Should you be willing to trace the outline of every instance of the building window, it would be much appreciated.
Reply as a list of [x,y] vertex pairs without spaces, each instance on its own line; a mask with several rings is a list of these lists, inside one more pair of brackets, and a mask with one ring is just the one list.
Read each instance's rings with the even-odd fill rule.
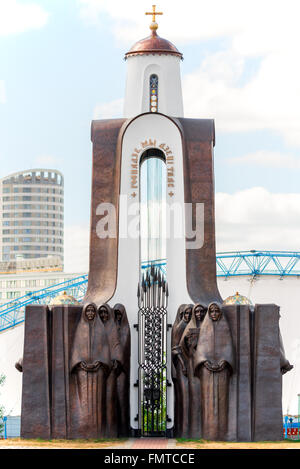
[[20,285],[20,281],[18,280],[11,280],[6,282],[7,286],[7,288],[14,288],[22,286]]
[[21,292],[17,291],[12,291],[14,292],[7,292],[7,299],[13,299],[17,298],[21,296]]
[[37,281],[35,280],[26,280],[25,283],[25,287],[36,287],[37,285]]
[[150,111],[153,112],[158,112],[158,76],[153,74],[150,77]]

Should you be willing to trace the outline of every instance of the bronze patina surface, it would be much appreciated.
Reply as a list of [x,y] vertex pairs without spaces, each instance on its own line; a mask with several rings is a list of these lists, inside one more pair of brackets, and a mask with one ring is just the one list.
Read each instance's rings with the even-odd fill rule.
[[[175,436],[231,441],[277,440],[282,438],[282,375],[292,368],[285,356],[279,329],[279,308],[275,305],[243,305],[220,306],[222,301],[217,285],[216,276],[214,182],[213,164],[214,124],[212,120],[173,118],[164,116],[177,126],[182,138],[184,181],[184,202],[204,205],[204,245],[196,249],[186,249],[186,277],[188,292],[194,304],[180,305],[172,330],[171,358],[175,400]],[[17,364],[17,369],[23,373],[21,436],[25,438],[63,439],[78,438],[109,438],[129,435],[130,331],[125,306],[117,303],[113,308],[108,304],[115,293],[118,275],[118,230],[122,143],[127,127],[140,116],[130,120],[120,119],[94,121],[92,125],[93,161],[90,238],[90,266],[87,292],[82,306],[58,305],[51,307],[35,305],[26,307],[24,356]],[[117,225],[116,236],[103,238],[97,235],[97,224],[101,215],[97,210],[101,203],[111,204],[115,209],[113,224]],[[195,227],[195,211],[192,221]]]
[[65,439],[93,439],[129,436],[129,421],[124,422],[129,413],[129,398],[130,338],[126,311],[123,305],[117,305],[117,311],[121,311],[122,318],[116,316],[113,309],[105,305],[111,316],[103,322],[95,304],[89,304],[84,307],[80,306],[54,306],[51,311],[47,306],[34,305],[26,307],[26,324],[23,366],[23,380],[21,434],[22,438]]
[[[212,301],[222,302],[217,286],[216,277],[215,222],[213,156],[213,149],[215,137],[213,120],[199,119],[178,119],[165,116],[177,126],[182,136],[184,171],[185,202],[195,204],[200,203],[204,204],[204,245],[200,249],[186,249],[186,267],[187,285],[190,296],[195,303],[201,302],[207,306]],[[119,119],[114,120],[94,121],[92,125],[93,161],[91,220],[90,245],[90,262],[88,288],[84,303],[93,302],[98,305],[111,299],[116,289],[118,248],[118,232],[116,238],[101,239],[97,236],[96,228],[99,217],[96,210],[100,203],[111,203],[115,206],[117,219],[119,212],[119,200],[122,142],[125,131],[134,119],[129,120]],[[195,226],[195,215],[193,211],[193,223]]]
[[282,374],[293,368],[284,355],[279,326],[279,308],[275,305],[256,305],[255,309],[249,305],[234,305],[222,306],[211,303],[204,320],[197,324],[194,307],[191,319],[183,314],[190,305],[181,305],[172,329],[172,376],[175,392],[175,436],[187,438],[228,441],[277,441],[283,439],[282,396]]

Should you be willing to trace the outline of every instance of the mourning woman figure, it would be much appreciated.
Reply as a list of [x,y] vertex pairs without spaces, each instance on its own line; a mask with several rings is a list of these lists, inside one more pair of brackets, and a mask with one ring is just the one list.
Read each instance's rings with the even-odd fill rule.
[[180,343],[183,354],[184,360],[187,365],[188,391],[189,399],[189,416],[188,433],[186,436],[190,438],[201,438],[202,427],[201,420],[201,401],[200,397],[201,393],[200,386],[200,381],[194,374],[194,357],[200,333],[201,333],[201,328],[207,309],[200,304],[196,304],[193,308],[192,312],[192,316],[182,336]]
[[185,360],[180,343],[184,332],[191,318],[193,305],[189,305],[185,304],[180,306],[177,312],[177,315],[172,330],[172,379],[174,384],[175,396],[175,432],[178,437],[187,435],[188,431],[189,400],[188,389],[187,366],[186,360]]
[[116,323],[115,323],[113,311],[108,304],[104,304],[99,307],[98,311],[100,319],[104,326],[109,346],[110,360],[110,372],[107,379],[106,400],[106,436],[110,438],[119,436],[118,421],[117,394],[117,380],[123,368],[123,354]]
[[201,304],[199,303],[195,305],[193,309],[193,315],[195,319],[196,323],[196,327],[199,328],[203,321],[207,312],[207,308]]
[[76,330],[71,352],[70,369],[71,374],[70,379],[70,387],[71,433],[73,438],[103,438],[106,433],[106,388],[107,378],[111,367],[110,358],[109,347],[104,327],[97,314],[96,306],[93,304],[88,304],[83,309],[81,317]]
[[231,334],[229,326],[219,304],[215,303],[211,303],[208,308],[208,312],[202,324],[200,333],[194,358],[194,374],[200,379],[201,393],[202,435],[203,439],[214,440],[223,440],[226,436],[228,421],[229,382],[234,366],[234,354]]
[[117,328],[119,340],[122,348],[123,358],[123,364],[122,369],[117,379],[117,399],[119,436],[128,436],[129,432],[129,422],[130,418],[129,413],[130,409],[129,404],[129,393],[130,371],[130,329],[125,308],[122,304],[116,304],[114,307],[114,318]]

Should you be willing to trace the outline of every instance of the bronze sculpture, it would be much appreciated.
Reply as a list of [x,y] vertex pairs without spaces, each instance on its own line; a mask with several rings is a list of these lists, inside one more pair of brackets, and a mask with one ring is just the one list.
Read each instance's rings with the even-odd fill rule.
[[188,432],[189,399],[188,392],[187,363],[183,355],[180,342],[184,332],[191,318],[193,305],[184,304],[179,307],[175,321],[172,330],[172,341],[171,345],[172,349],[172,379],[174,384],[175,394],[175,422],[176,434],[179,436],[185,436]]
[[[249,315],[249,307],[233,305],[220,317],[220,308],[215,304],[202,323],[204,310],[198,302],[207,305],[211,302],[221,301],[216,279],[214,198],[213,151],[215,137],[213,120],[206,120],[165,117],[181,134],[183,153],[184,202],[204,205],[204,245],[198,249],[185,248],[186,264],[186,284],[191,300],[196,303],[191,319],[192,305],[183,305],[179,308],[172,332],[172,376],[175,394],[175,436],[231,440],[282,439],[281,374],[292,368],[279,347],[278,321],[276,305],[256,305],[254,313]],[[83,312],[81,306],[54,306],[51,310],[45,305],[29,305],[26,309],[24,362],[17,365],[23,372],[22,411],[22,438],[91,438],[125,436],[129,434],[129,393],[130,331],[124,306],[116,305],[113,312],[106,303],[115,297],[119,275],[119,230],[114,237],[99,237],[97,233],[99,218],[97,207],[102,203],[113,204],[119,219],[123,140],[138,116],[131,119],[94,121],[92,126],[93,166],[89,279],[87,293],[82,303],[87,307]],[[149,387],[149,394],[159,401],[159,388]],[[212,396],[219,405],[216,417]],[[211,339],[215,336],[219,339],[215,348]],[[96,307],[91,302],[99,306],[99,314],[94,315]],[[93,398],[100,393],[97,406]],[[175,282],[170,289],[182,286]],[[193,210],[192,225],[196,222]],[[128,278],[120,278],[127,284]],[[232,331],[233,345],[229,335]],[[235,358],[239,366],[234,367]]]
[[117,380],[122,370],[123,362],[123,353],[115,320],[113,311],[108,304],[102,304],[98,310],[100,318],[104,326],[109,346],[111,368],[106,385],[106,407],[107,411],[106,422],[106,432],[109,437],[118,437],[118,410],[116,405],[117,399]]
[[23,357],[22,357],[15,363],[15,367],[19,372],[23,372]]
[[107,380],[111,369],[111,365],[109,345],[104,326],[100,320],[95,305],[89,304],[84,307],[82,313],[81,318],[77,327],[72,348],[70,366],[70,401],[71,433],[73,438],[103,438],[106,434],[106,394]]
[[193,314],[195,318],[197,328],[200,328],[201,324],[203,321],[207,312],[207,308],[201,304],[199,303],[198,303],[194,306],[193,310]]
[[202,431],[201,416],[201,394],[200,381],[194,374],[194,356],[199,337],[199,333],[201,333],[201,325],[205,317],[207,309],[202,305],[198,303],[193,307],[191,319],[186,327],[181,339],[180,344],[184,359],[187,369],[189,405],[187,431],[185,436],[189,438],[201,438]]
[[201,391],[202,436],[206,439],[215,440],[222,440],[227,433],[228,419],[229,381],[234,368],[234,353],[231,334],[229,326],[220,306],[216,303],[210,303],[207,314],[202,326],[194,358],[194,374],[200,379]]
[[119,340],[122,348],[123,358],[123,364],[122,369],[117,379],[117,405],[119,420],[118,427],[120,436],[127,436],[129,433],[129,415],[130,411],[129,396],[130,370],[130,348],[131,346],[130,329],[125,307],[121,304],[116,304],[113,309],[114,313],[114,318],[117,328]]

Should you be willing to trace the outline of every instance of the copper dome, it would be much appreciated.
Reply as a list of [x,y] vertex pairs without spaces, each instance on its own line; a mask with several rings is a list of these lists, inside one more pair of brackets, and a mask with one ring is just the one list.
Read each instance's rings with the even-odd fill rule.
[[125,54],[125,60],[130,56],[136,55],[157,54],[165,54],[176,55],[182,59],[183,55],[178,50],[170,41],[164,39],[157,35],[156,31],[152,31],[152,34],[148,37],[137,42],[130,50],[130,51]]

